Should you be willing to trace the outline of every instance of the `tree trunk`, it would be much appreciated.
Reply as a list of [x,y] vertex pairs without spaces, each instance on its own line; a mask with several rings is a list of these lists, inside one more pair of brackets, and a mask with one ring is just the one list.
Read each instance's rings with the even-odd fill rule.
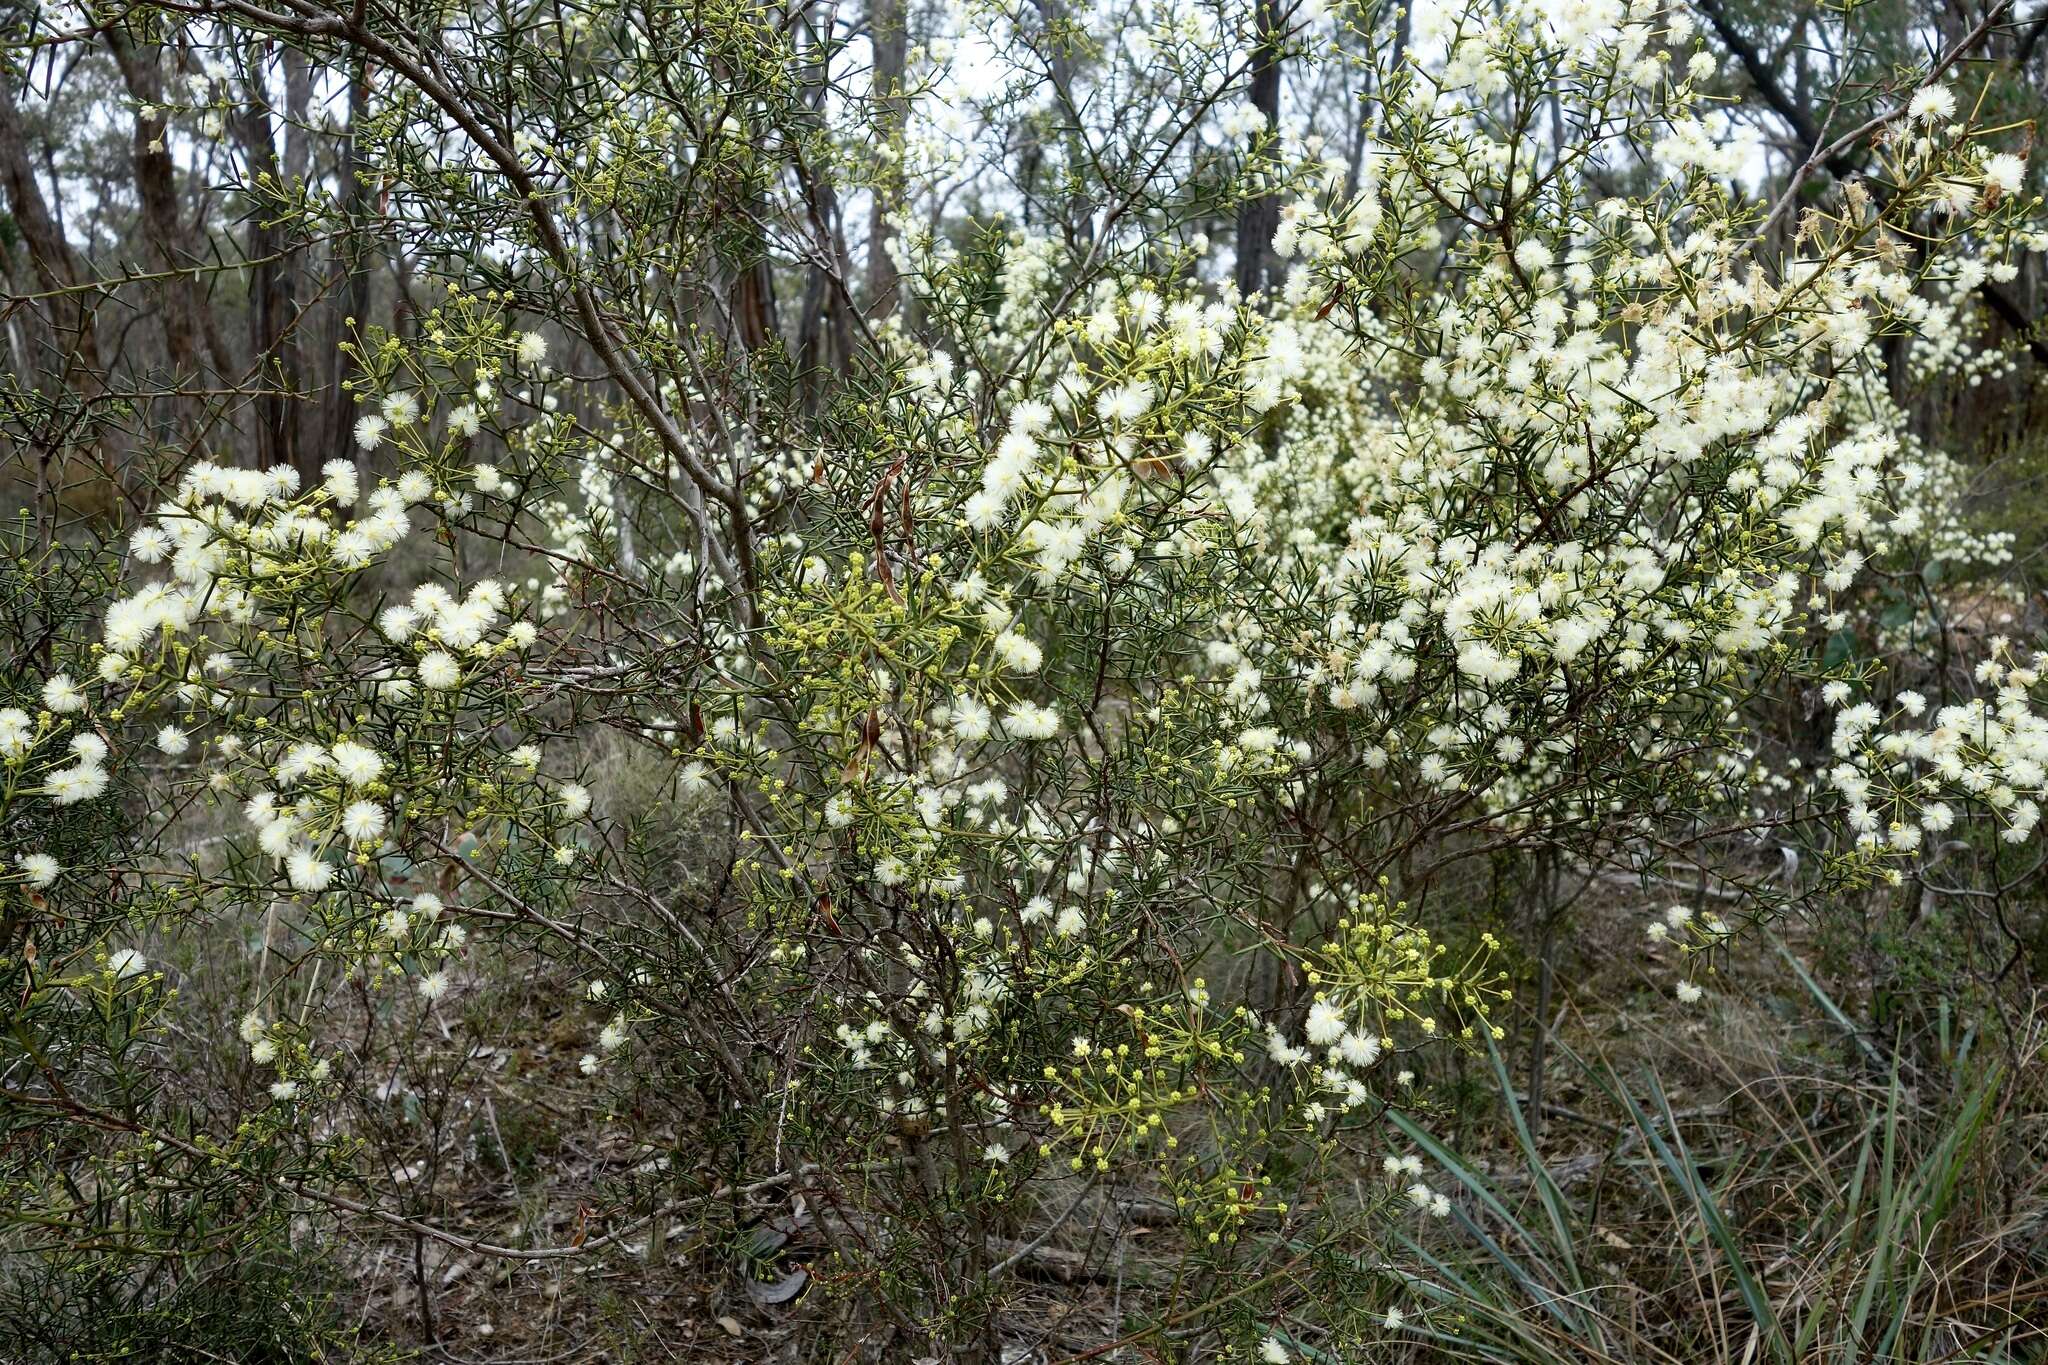
[[369,197],[361,180],[365,169],[357,134],[368,116],[369,77],[366,61],[359,52],[353,57],[350,78],[349,123],[340,158],[340,204],[348,229],[334,249],[332,271],[340,280],[324,347],[333,367],[326,386],[324,436],[317,454],[322,459],[345,458],[351,449],[354,406],[342,387],[349,369],[340,347],[349,337],[349,327],[362,324],[369,305],[369,277],[364,259],[369,249]]
[[898,270],[885,245],[896,230],[889,215],[901,190],[901,152],[908,107],[902,88],[907,56],[907,30],[904,0],[872,0],[868,25],[874,54],[873,81],[877,99],[877,136],[886,149],[885,170],[872,192],[867,261],[868,316],[881,317],[893,312],[897,304]]
[[[46,510],[64,509],[75,514],[98,517],[113,510],[118,458],[98,446],[92,402],[107,389],[107,377],[100,356],[95,301],[90,272],[66,239],[34,173],[10,81],[0,75],[0,186],[26,251],[34,288],[47,296],[37,329],[17,328],[9,333],[36,372],[22,375],[50,404],[47,422],[24,421],[26,444],[33,457],[39,537],[46,542],[55,533],[56,517],[45,518]],[[46,356],[28,356],[35,342],[47,339]]]
[[194,260],[184,220],[179,212],[175,162],[167,149],[161,49],[138,42],[122,28],[107,29],[107,40],[129,94],[138,104],[133,130],[133,170],[144,238],[148,244],[152,269],[173,273],[156,287],[167,362],[179,386],[192,381],[198,374],[200,342],[206,330],[199,313],[203,304],[189,272]]
[[[288,44],[281,53],[284,74],[285,110],[283,173],[287,185],[298,186],[309,180],[313,172],[313,149],[310,127],[312,88],[312,67],[302,52]],[[283,265],[284,287],[292,308],[294,324],[290,339],[295,383],[312,399],[323,391],[317,362],[309,365],[300,331],[306,321],[301,311],[308,294],[308,252],[303,242],[294,242]],[[299,458],[312,465],[343,456],[342,452],[322,449],[319,406],[317,400],[293,403],[291,443]]]
[[[1236,281],[1240,293],[1249,300],[1263,293],[1273,272],[1272,246],[1278,228],[1280,207],[1277,196],[1257,193],[1240,205]],[[1249,91],[1251,104],[1265,116],[1266,130],[1277,131],[1285,28],[1278,0],[1259,0],[1256,24],[1258,51]],[[1253,133],[1252,146],[1267,132]]]
[[[294,464],[308,486],[318,478],[321,461],[317,450],[302,456],[297,448],[294,405],[299,386],[299,369],[286,262],[281,258],[285,244],[283,229],[259,200],[249,215],[244,257],[249,263],[248,333],[251,378],[255,386],[255,450],[259,466]],[[280,181],[280,167],[262,73],[261,50],[245,53],[244,104],[233,120],[236,138],[243,154],[248,178],[261,186],[276,187]]]
[[51,295],[43,311],[59,352],[49,376],[55,387],[97,391],[102,377],[94,312],[88,294],[74,291],[88,280],[88,272],[64,236],[40,187],[22,133],[19,113],[11,83],[0,78],[0,184],[32,266],[36,289]]

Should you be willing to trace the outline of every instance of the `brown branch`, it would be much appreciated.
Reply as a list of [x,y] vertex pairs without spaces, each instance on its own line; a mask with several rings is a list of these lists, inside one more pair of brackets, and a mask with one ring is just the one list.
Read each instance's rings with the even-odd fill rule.
[[[1857,143],[1896,119],[1909,106],[1906,100],[1831,142],[1823,142],[1824,131],[1810,112],[1792,99],[1758,49],[1733,26],[1719,0],[1693,0],[1722,43],[1737,60],[1762,100],[1789,124],[1800,141],[1812,149],[1774,205],[1758,236],[1760,240],[1781,217],[1814,171],[1823,167],[1839,181],[1861,173],[1861,163],[1850,156]],[[2036,364],[2048,366],[2048,345],[2036,333],[2037,323],[1995,283],[1987,280],[1976,289],[1980,299],[2023,340]],[[2010,7],[2013,0],[2000,0],[1973,30],[1944,54],[1921,84],[1930,84],[1984,39],[1992,23]]]

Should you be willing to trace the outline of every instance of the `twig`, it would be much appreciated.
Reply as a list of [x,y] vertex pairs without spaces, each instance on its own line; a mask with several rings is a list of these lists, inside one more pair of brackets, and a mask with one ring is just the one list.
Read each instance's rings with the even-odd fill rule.
[[1033,1254],[1045,1245],[1050,1239],[1071,1217],[1094,1190],[1096,1182],[1092,1177],[1070,1204],[1042,1231],[988,1271],[987,1278],[993,1280]]
[[[1893,122],[1906,113],[1912,103],[1910,95],[1890,109],[1873,116],[1832,142],[1815,148],[1794,174],[1753,239],[1758,242],[1766,238],[1788,209],[1815,170],[1836,160],[1867,137]],[[1963,56],[1977,45],[1993,24],[2011,7],[2013,0],[1999,0],[1970,32],[1950,47],[1915,88],[1914,94],[1933,85]]]

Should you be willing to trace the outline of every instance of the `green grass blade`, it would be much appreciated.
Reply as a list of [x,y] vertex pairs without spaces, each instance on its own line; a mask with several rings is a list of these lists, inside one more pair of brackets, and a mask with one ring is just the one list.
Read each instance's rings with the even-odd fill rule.
[[1404,1114],[1390,1110],[1388,1119],[1510,1230],[1531,1253],[1529,1265],[1507,1251],[1475,1220],[1454,1206],[1455,1216],[1523,1290],[1562,1322],[1576,1330],[1583,1328],[1576,1306],[1558,1273],[1543,1256],[1534,1254],[1543,1243],[1509,1210],[1488,1182],[1458,1155]]
[[1767,1293],[1744,1257],[1739,1240],[1726,1221],[1710,1191],[1699,1178],[1679,1133],[1677,1119],[1653,1071],[1644,1074],[1660,1117],[1672,1136],[1668,1143],[1633,1094],[1623,1089],[1621,1095],[1646,1143],[1682,1191],[1716,1244],[1758,1329],[1771,1352],[1782,1365],[1794,1365],[1791,1346]]

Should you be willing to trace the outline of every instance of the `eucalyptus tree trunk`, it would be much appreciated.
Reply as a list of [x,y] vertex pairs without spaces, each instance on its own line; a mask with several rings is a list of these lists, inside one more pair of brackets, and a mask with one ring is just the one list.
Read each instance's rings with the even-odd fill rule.
[[42,365],[37,384],[47,392],[61,388],[95,388],[102,374],[95,317],[89,295],[78,288],[89,280],[89,271],[66,239],[44,195],[29,154],[11,81],[0,80],[0,185],[30,266],[34,288],[47,296],[40,311],[54,343],[53,353]]
[[[1236,283],[1240,293],[1249,299],[1264,292],[1272,272],[1272,248],[1278,226],[1280,207],[1277,196],[1269,193],[1246,198],[1239,209]],[[1266,131],[1278,128],[1285,24],[1278,0],[1259,0],[1256,16],[1257,52],[1249,90],[1250,104],[1265,116]],[[1267,133],[1254,133],[1254,142]]]
[[904,0],[872,0],[869,18],[870,37],[873,48],[873,82],[877,96],[875,137],[886,151],[889,169],[874,188],[870,213],[867,269],[868,315],[874,318],[888,315],[897,305],[898,272],[885,244],[896,230],[890,214],[901,191],[900,160],[909,104],[902,91],[907,56],[907,26]]
[[[190,382],[197,374],[201,341],[208,331],[200,312],[205,307],[189,272],[196,256],[178,204],[175,163],[167,147],[161,48],[140,42],[118,26],[107,30],[107,39],[126,87],[137,105],[133,129],[134,183],[152,266],[167,275],[156,287],[166,358],[179,384]],[[212,358],[217,370],[226,371],[226,357],[216,353]]]
[[10,327],[10,338],[29,371],[20,376],[48,405],[32,413],[9,437],[23,439],[32,462],[38,537],[47,544],[55,529],[55,519],[44,514],[59,508],[96,516],[112,510],[114,481],[123,457],[104,447],[94,428],[95,402],[107,389],[107,375],[102,360],[91,268],[70,245],[37,180],[10,80],[0,77],[0,188],[27,257],[27,275],[42,307],[19,310],[35,317],[38,325]]
[[[294,408],[301,378],[285,229],[258,203],[247,224],[244,252],[248,265],[248,380],[254,390],[254,445],[260,465],[290,464],[298,468],[308,485],[317,479],[323,459],[320,452],[299,450]],[[250,180],[275,187],[282,178],[275,133],[263,77],[263,53],[245,52],[244,96],[233,127]]]
[[347,229],[333,249],[332,268],[337,306],[331,309],[324,349],[333,362],[324,400],[324,432],[318,453],[324,458],[335,458],[349,450],[354,408],[342,386],[349,373],[340,346],[349,337],[349,328],[364,321],[369,305],[369,279],[367,264],[372,206],[363,181],[366,164],[359,134],[368,117],[369,77],[368,58],[358,51],[350,59],[348,128],[342,143],[339,173],[339,201]]

